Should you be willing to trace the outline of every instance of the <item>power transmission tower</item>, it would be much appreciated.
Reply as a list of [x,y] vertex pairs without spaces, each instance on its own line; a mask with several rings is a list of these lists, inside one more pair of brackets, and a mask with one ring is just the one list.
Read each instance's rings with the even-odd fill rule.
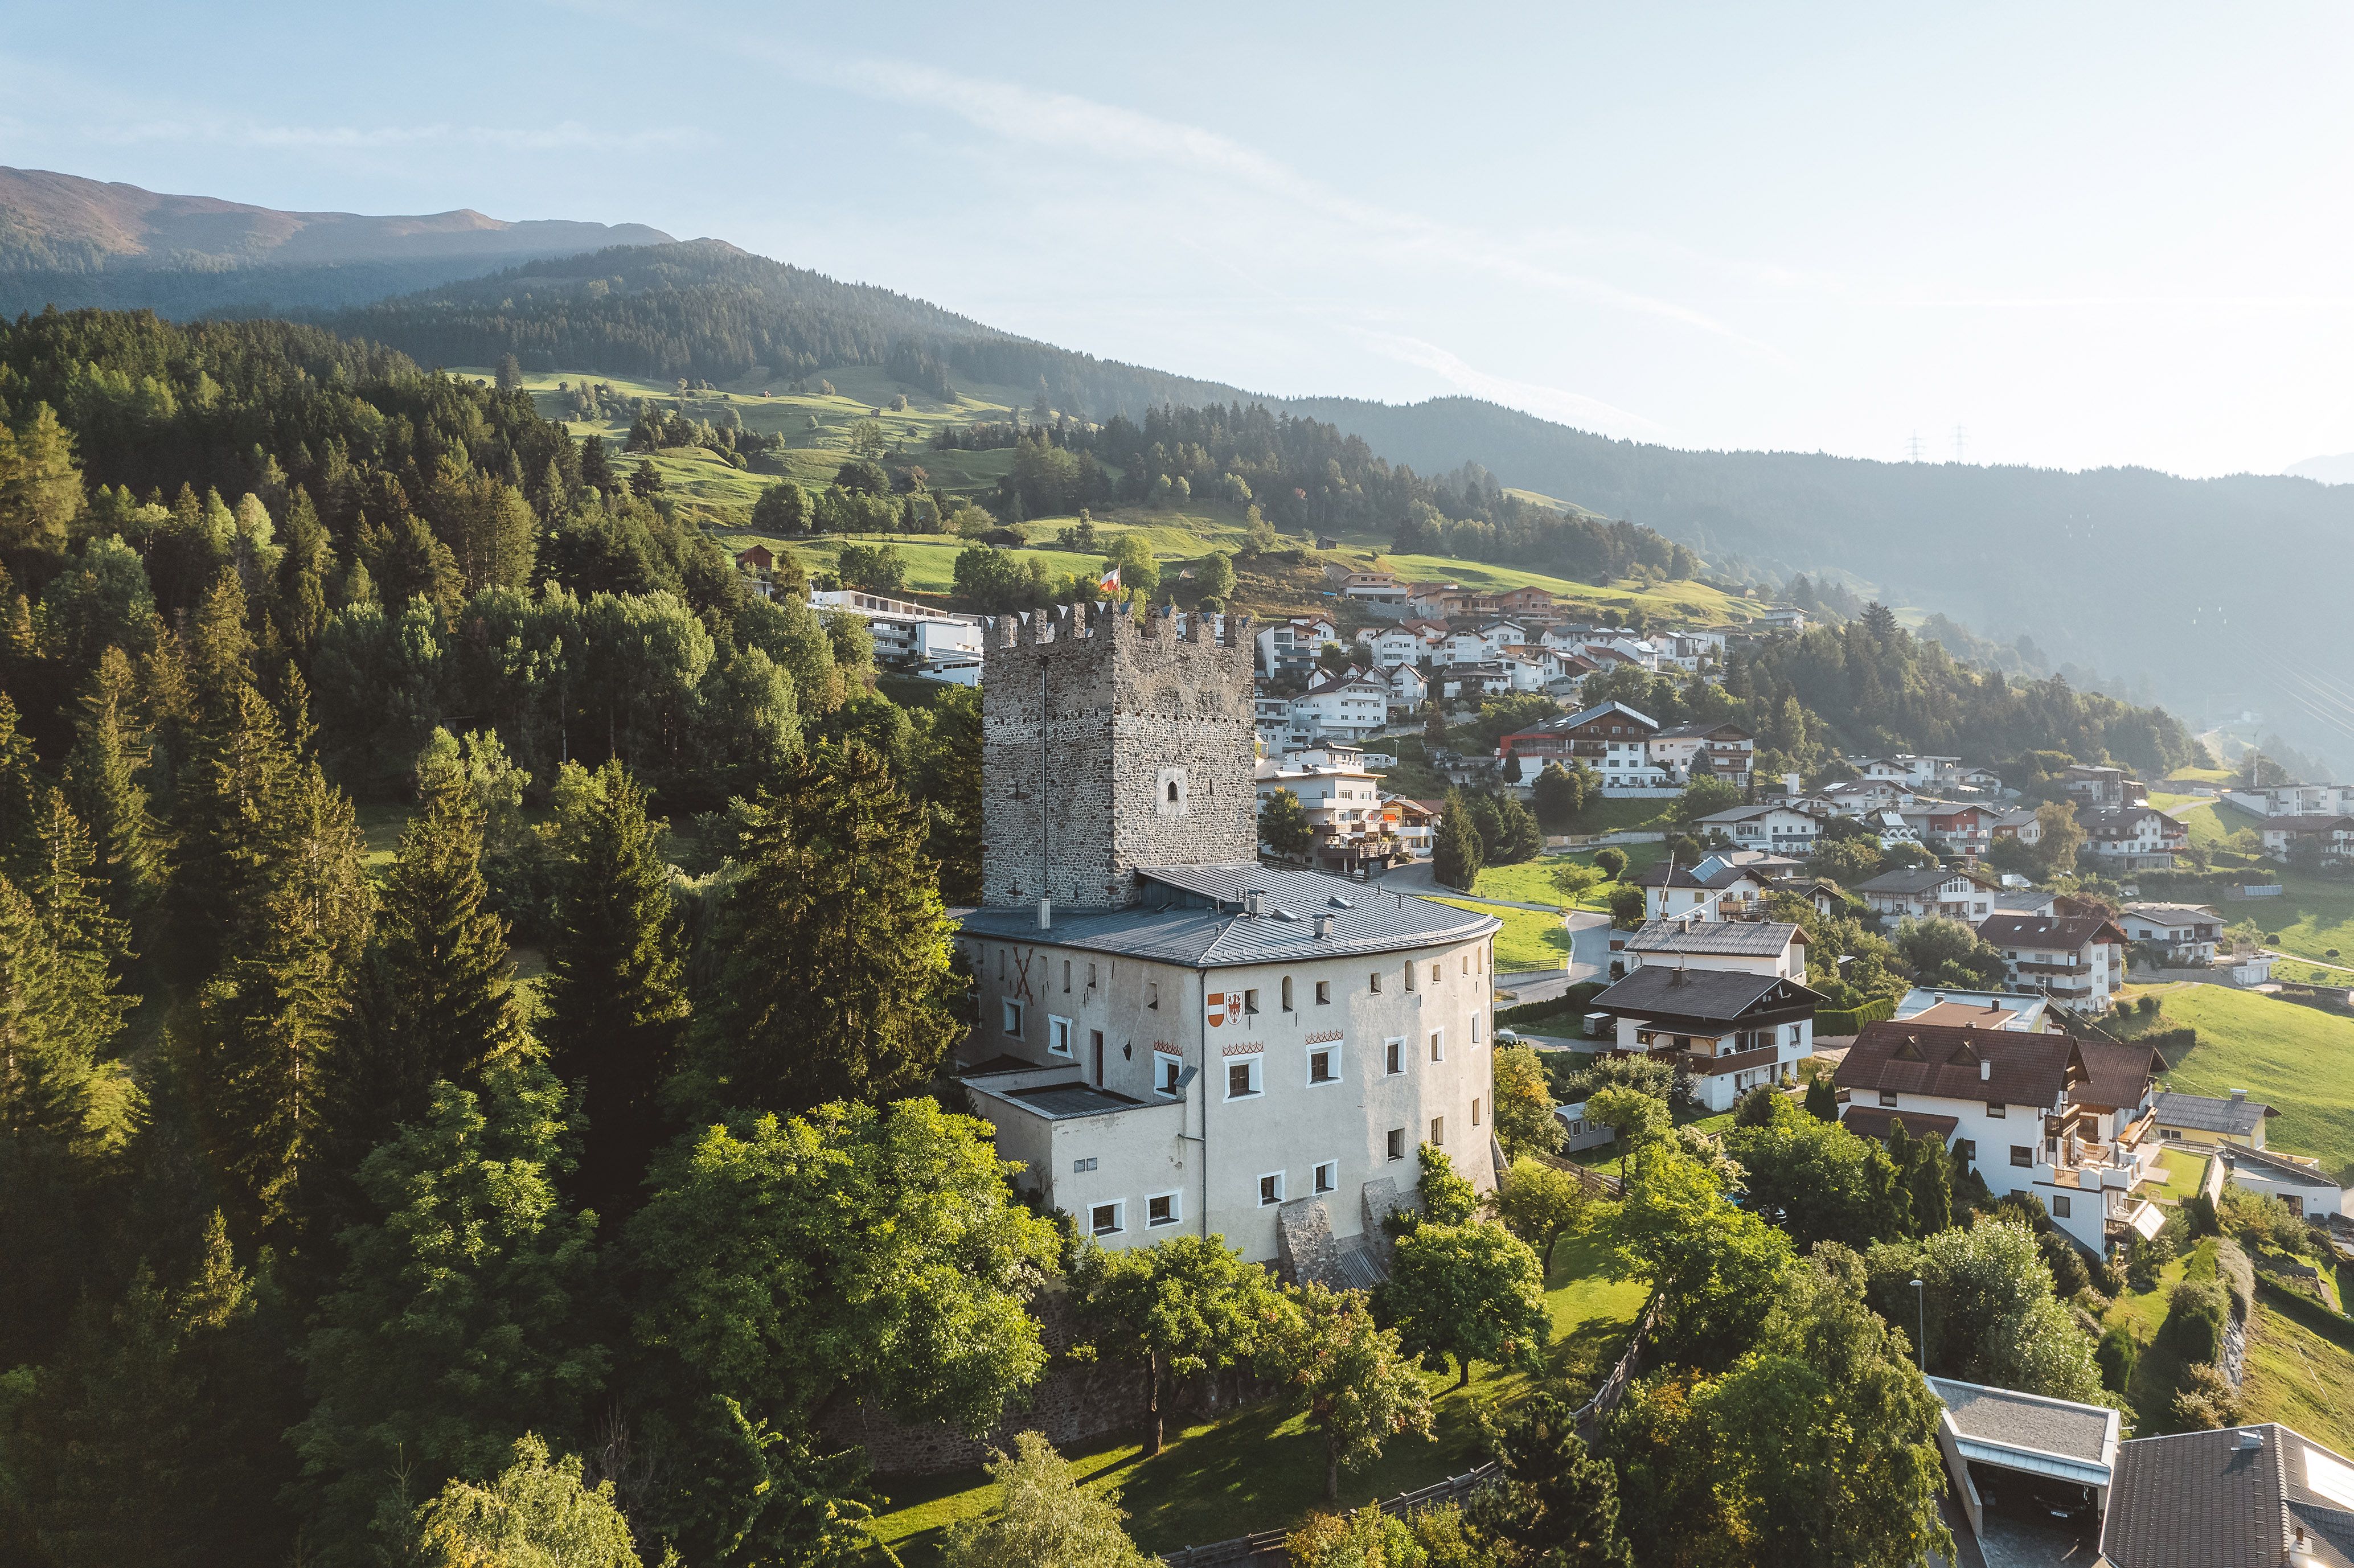
[[1908,461],[1918,462],[1922,460],[1922,439],[1916,429],[1910,436],[1908,445]]
[[1954,461],[1959,464],[1965,461],[1966,430],[1963,426],[1957,423],[1953,429]]

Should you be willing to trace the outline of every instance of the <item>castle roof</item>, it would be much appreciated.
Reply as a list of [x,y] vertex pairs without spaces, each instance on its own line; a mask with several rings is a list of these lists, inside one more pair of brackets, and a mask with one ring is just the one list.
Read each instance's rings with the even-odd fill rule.
[[[1140,903],[1124,910],[1055,909],[1050,929],[1039,931],[1031,906],[971,909],[959,912],[964,934],[1058,946],[1204,969],[1389,952],[1478,938],[1501,928],[1497,918],[1316,871],[1246,862],[1137,870]],[[1261,894],[1261,914],[1246,913],[1247,895]],[[1318,936],[1320,916],[1331,918],[1331,935]]]

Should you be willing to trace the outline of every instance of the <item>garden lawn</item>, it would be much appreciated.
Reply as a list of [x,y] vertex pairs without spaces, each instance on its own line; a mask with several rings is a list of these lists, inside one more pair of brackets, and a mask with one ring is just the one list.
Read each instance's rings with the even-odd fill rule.
[[[1154,1553],[1294,1524],[1322,1503],[1322,1447],[1317,1433],[1279,1399],[1238,1410],[1214,1423],[1171,1430],[1164,1452],[1147,1460],[1135,1442],[1113,1440],[1076,1446],[1066,1453],[1090,1490],[1118,1493],[1130,1532],[1144,1550]],[[1489,1404],[1511,1404],[1547,1380],[1566,1383],[1575,1399],[1592,1391],[1618,1353],[1642,1305],[1644,1287],[1601,1277],[1604,1249],[1588,1237],[1571,1237],[1560,1242],[1547,1282],[1553,1336],[1544,1380],[1479,1365],[1469,1390],[1452,1392],[1453,1372],[1426,1374],[1437,1413],[1437,1441],[1394,1440],[1375,1467],[1343,1478],[1342,1503],[1352,1507],[1422,1486],[1482,1462],[1478,1415]],[[876,1534],[910,1567],[936,1563],[942,1533],[952,1520],[986,1510],[995,1500],[995,1488],[983,1474],[970,1471],[882,1486],[895,1505],[876,1520]]]
[[2168,1149],[2160,1153],[2160,1163],[2168,1176],[2158,1194],[2165,1201],[2179,1202],[2197,1194],[2204,1179],[2209,1161],[2208,1158],[2184,1150]]
[[1566,907],[1569,901],[1553,881],[1553,873],[1563,862],[1557,857],[1541,857],[1535,860],[1510,865],[1488,866],[1479,871],[1472,891],[1476,896],[1521,903],[1540,904],[1556,908]]
[[2211,1239],[2201,1243],[2193,1252],[2165,1266],[2154,1289],[2147,1293],[2123,1292],[2104,1315],[2104,1326],[2124,1323],[2139,1344],[2139,1355],[2125,1398],[2134,1423],[2134,1436],[2149,1436],[2170,1431],[2166,1413],[2182,1375],[2182,1361],[2176,1352],[2157,1341],[2158,1332],[2166,1317],[2168,1293],[2188,1276],[2211,1279],[2214,1276],[2215,1244]]
[[1599,585],[1582,583],[1538,572],[1436,556],[1384,554],[1380,563],[1408,580],[1455,582],[1469,588],[1496,590],[1532,585],[1548,589],[1570,609],[1584,610],[1641,609],[1655,617],[1720,623],[1746,619],[1757,601],[1742,600],[1695,580],[1663,582],[1649,586],[1634,584]]
[[2168,1087],[2219,1097],[2241,1087],[2281,1112],[2267,1127],[2267,1144],[2283,1150],[2314,1156],[2341,1180],[2354,1173],[2354,1021],[2253,992],[2199,983],[2162,991],[2158,1026],[2188,1025],[2198,1031],[2198,1044],[2166,1074]]
[[1557,915],[1503,907],[1441,897],[1435,901],[1498,918],[1503,926],[1494,938],[1495,964],[1499,972],[1511,973],[1546,969],[1562,969],[1571,954],[1571,936]]
[[[1589,800],[1565,831],[1577,835],[1631,831],[1672,832],[1677,826],[1675,812],[1680,801],[1673,798],[1606,798]],[[1646,845],[1619,846],[1630,850]]]

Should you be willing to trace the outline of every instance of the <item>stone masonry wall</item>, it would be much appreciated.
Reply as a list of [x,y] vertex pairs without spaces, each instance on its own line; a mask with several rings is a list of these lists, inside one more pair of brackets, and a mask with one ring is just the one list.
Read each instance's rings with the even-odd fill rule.
[[1257,850],[1251,635],[1246,617],[1229,617],[1222,641],[1196,617],[1186,638],[1165,610],[1150,611],[1141,628],[1123,607],[1092,606],[993,621],[985,631],[983,682],[983,903],[999,906],[1030,906],[1044,893],[1066,908],[1120,907],[1132,901],[1137,868],[1251,861]]

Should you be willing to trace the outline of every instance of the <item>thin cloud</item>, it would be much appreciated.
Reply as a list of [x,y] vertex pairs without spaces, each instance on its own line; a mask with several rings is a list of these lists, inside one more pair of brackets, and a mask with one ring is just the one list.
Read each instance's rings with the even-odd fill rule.
[[570,122],[543,126],[515,127],[441,123],[367,126],[276,124],[196,118],[156,119],[90,127],[80,132],[91,142],[116,145],[196,141],[243,147],[326,151],[393,149],[427,146],[478,147],[517,152],[555,151],[615,151],[693,144],[709,140],[704,132],[680,128],[657,128],[613,132]]
[[1587,303],[1664,319],[1770,354],[1773,350],[1696,309],[1532,260],[1479,234],[1345,196],[1229,137],[1210,131],[1066,93],[1042,91],[1002,81],[966,77],[914,62],[877,59],[827,63],[799,54],[777,56],[779,62],[810,78],[866,95],[949,112],[999,138],[1137,163],[1158,164],[1257,191],[1385,246]]
[[1611,436],[1666,441],[1671,433],[1654,420],[1585,395],[1550,386],[1516,380],[1479,370],[1448,350],[1418,338],[1373,332],[1360,328],[1352,330],[1368,346],[1388,357],[1434,372],[1456,389],[1578,429]]

